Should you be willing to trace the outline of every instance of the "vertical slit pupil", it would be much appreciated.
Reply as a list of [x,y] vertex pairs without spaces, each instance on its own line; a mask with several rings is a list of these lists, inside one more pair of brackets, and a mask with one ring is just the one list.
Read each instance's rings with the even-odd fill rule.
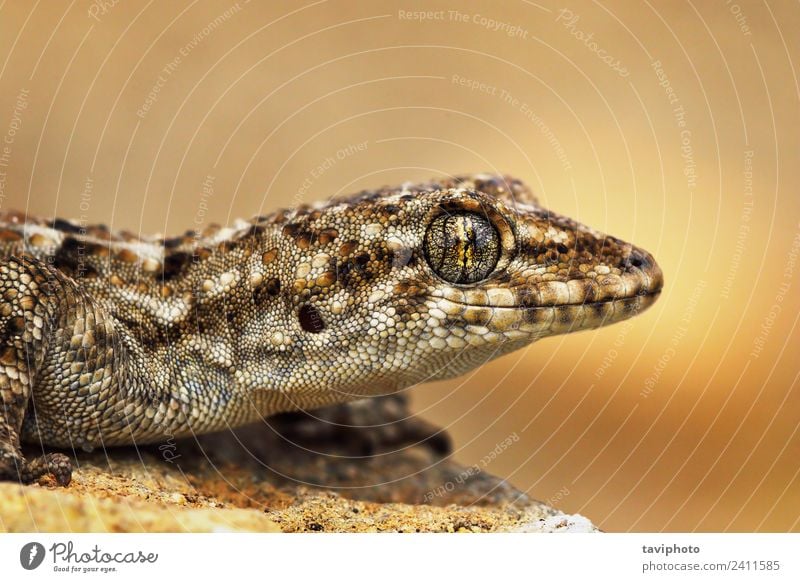
[[311,333],[318,333],[325,329],[325,325],[320,313],[313,305],[305,304],[299,309],[299,319],[302,329]]
[[486,216],[470,212],[459,214],[443,214],[435,217],[429,225],[424,238],[424,252],[429,265],[436,274],[447,282],[458,284],[474,284],[487,278],[496,268],[500,258],[501,245],[499,235],[495,227]]

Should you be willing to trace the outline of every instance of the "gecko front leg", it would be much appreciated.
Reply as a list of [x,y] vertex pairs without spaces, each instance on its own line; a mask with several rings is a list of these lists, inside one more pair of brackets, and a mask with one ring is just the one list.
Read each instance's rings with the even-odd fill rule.
[[306,412],[302,411],[280,414],[266,420],[284,439],[318,450],[341,447],[354,454],[369,456],[383,452],[420,444],[428,447],[439,456],[447,456],[452,450],[451,440],[445,429],[436,426],[415,415],[409,408],[407,395],[400,393],[369,398]]
[[0,418],[0,479],[17,479],[23,483],[31,483],[48,474],[52,474],[60,485],[68,485],[71,479],[72,466],[69,457],[60,453],[49,453],[28,461],[23,457],[20,447],[20,435],[26,411],[31,403],[32,387],[37,372],[43,361],[49,333],[57,314],[57,297],[66,298],[72,294],[63,278],[35,259],[12,257],[0,263],[0,353],[0,400],[2,407]]

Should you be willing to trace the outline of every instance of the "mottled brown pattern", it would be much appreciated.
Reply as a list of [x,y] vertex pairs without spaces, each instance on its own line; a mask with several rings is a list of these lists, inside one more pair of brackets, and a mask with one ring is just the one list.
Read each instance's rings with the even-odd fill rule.
[[[413,384],[456,375],[542,337],[596,327],[631,317],[654,302],[662,286],[661,272],[649,253],[544,209],[519,181],[499,176],[475,175],[363,192],[344,199],[289,211],[170,239],[111,233],[101,225],[84,227],[70,221],[32,219],[9,213],[0,215],[0,354],[0,395],[5,408],[0,427],[0,477],[34,480],[50,471],[63,483],[69,482],[69,460],[61,453],[26,462],[19,451],[19,438],[65,448],[147,443],[228,428],[279,412],[315,408],[370,396],[392,394]],[[473,218],[435,221],[443,213]],[[439,239],[457,250],[430,248]],[[452,284],[439,275],[458,272]],[[425,237],[434,221],[438,236]]]

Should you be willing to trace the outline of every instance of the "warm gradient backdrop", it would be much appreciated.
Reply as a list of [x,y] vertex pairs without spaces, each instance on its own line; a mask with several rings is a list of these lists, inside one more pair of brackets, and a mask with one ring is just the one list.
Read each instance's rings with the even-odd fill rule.
[[114,228],[172,233],[367,187],[446,174],[487,170],[511,173],[531,182],[547,206],[642,246],[654,253],[665,273],[666,289],[655,307],[639,318],[603,330],[550,339],[487,365],[467,377],[413,389],[416,411],[451,428],[459,460],[475,463],[511,434],[520,439],[487,467],[535,496],[570,512],[583,512],[606,530],[800,531],[800,396],[797,322],[800,305],[800,92],[798,85],[800,11],[796,2],[536,2],[234,2],[54,1],[0,0],[0,208],[107,223]]

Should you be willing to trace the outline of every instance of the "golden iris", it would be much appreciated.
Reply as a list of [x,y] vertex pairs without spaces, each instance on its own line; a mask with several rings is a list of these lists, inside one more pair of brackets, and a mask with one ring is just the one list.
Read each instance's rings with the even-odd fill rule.
[[486,216],[474,213],[466,213],[450,214],[444,213],[435,217],[429,225],[424,238],[424,250],[427,262],[436,274],[447,282],[458,284],[472,284],[486,279],[495,269],[500,257],[500,238],[496,229]]

